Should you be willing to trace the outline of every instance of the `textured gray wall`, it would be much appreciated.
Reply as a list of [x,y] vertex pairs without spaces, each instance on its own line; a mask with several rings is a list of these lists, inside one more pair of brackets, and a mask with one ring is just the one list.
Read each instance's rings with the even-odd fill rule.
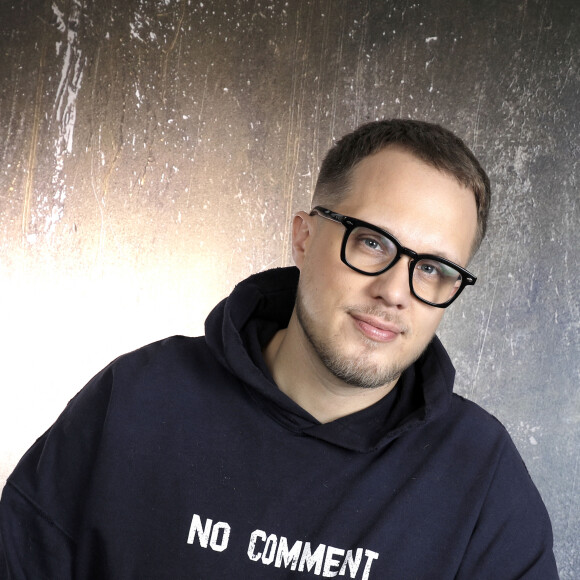
[[289,222],[294,211],[307,208],[321,158],[334,139],[364,121],[382,117],[407,116],[440,122],[463,136],[490,172],[495,194],[489,236],[471,267],[480,279],[449,311],[440,333],[458,368],[458,391],[495,413],[509,428],[547,504],[554,526],[557,558],[563,580],[580,577],[579,449],[580,445],[578,203],[580,4],[576,1],[400,0],[204,1],[168,0],[1,0],[0,5],[0,157],[0,486],[22,453],[90,376],[120,352],[172,333],[200,333],[205,314],[240,278],[267,267],[289,264]]

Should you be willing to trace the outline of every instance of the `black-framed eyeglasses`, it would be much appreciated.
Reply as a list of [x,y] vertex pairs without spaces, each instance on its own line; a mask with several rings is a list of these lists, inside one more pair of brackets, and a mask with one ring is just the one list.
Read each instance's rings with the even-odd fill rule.
[[455,300],[466,286],[475,284],[477,278],[467,270],[444,258],[429,254],[419,254],[405,247],[390,233],[374,225],[355,218],[337,213],[317,205],[310,213],[341,224],[346,228],[341,247],[341,261],[355,271],[365,275],[374,276],[380,275],[396,264],[403,254],[409,257],[409,283],[412,294],[421,301],[434,307],[445,308]]

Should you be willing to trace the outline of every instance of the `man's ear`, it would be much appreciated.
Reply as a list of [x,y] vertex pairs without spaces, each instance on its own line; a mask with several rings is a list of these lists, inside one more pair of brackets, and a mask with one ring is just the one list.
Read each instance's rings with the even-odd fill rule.
[[313,229],[314,223],[313,216],[308,215],[305,211],[301,211],[293,217],[292,232],[292,254],[295,265],[300,269],[302,268],[313,233]]

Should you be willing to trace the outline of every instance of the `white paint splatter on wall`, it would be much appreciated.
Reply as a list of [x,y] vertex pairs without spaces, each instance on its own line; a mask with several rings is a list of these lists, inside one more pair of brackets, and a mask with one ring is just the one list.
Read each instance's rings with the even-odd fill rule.
[[[62,59],[61,73],[53,109],[57,127],[55,142],[55,165],[51,180],[52,188],[51,196],[44,192],[38,193],[38,210],[31,220],[36,230],[49,235],[54,231],[55,224],[62,219],[67,191],[71,186],[66,184],[66,177],[63,173],[66,158],[72,154],[74,133],[76,118],[77,97],[80,91],[86,58],[82,54],[77,37],[81,18],[81,4],[79,0],[73,0],[68,17],[61,11],[55,2],[51,6],[55,17],[57,30],[63,34],[65,40],[56,42],[56,55]],[[27,240],[32,243],[37,239],[37,233],[30,233]]]

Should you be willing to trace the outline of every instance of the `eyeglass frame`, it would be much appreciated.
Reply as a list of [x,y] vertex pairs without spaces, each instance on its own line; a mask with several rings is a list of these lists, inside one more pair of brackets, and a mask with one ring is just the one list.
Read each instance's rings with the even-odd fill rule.
[[[361,274],[369,276],[377,276],[387,271],[399,261],[402,255],[410,257],[409,266],[409,287],[413,296],[422,302],[437,308],[445,308],[455,301],[466,286],[475,284],[477,277],[466,269],[447,259],[431,254],[420,254],[402,245],[397,238],[385,230],[375,225],[356,218],[341,214],[320,206],[316,206],[310,211],[310,216],[319,216],[330,221],[342,224],[346,230],[343,237],[341,248],[341,261],[351,269]],[[359,226],[375,231],[392,242],[396,249],[395,258],[384,268],[376,272],[366,272],[350,264],[346,257],[346,245],[352,231]],[[436,304],[418,296],[413,287],[413,273],[418,262],[425,259],[438,261],[458,271],[461,276],[461,284],[450,299],[441,304]]]

